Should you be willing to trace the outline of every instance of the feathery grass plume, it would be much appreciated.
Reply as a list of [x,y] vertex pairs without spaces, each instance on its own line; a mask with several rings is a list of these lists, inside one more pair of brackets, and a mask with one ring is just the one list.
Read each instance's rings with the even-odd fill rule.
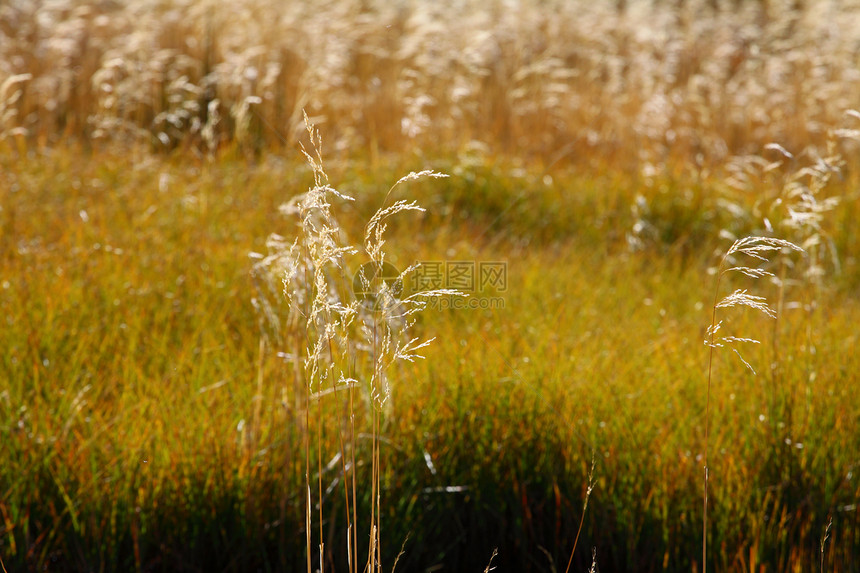
[[[311,146],[300,148],[313,172],[314,184],[308,191],[295,197],[281,207],[281,212],[299,219],[299,235],[291,242],[279,235],[272,234],[267,241],[268,255],[251,254],[258,261],[251,270],[257,293],[252,302],[259,315],[262,335],[282,344],[292,338],[296,379],[305,381],[292,390],[298,395],[295,409],[304,412],[303,436],[306,492],[305,509],[307,569],[323,571],[327,558],[323,527],[325,517],[323,508],[324,492],[334,487],[323,488],[323,474],[339,463],[346,516],[346,552],[350,571],[358,573],[358,484],[356,475],[359,425],[369,424],[371,480],[370,484],[369,549],[364,571],[381,571],[381,488],[380,446],[384,410],[392,395],[391,371],[396,363],[424,358],[420,352],[432,342],[410,334],[416,317],[434,297],[465,296],[453,289],[438,289],[402,296],[398,286],[418,265],[409,266],[395,277],[382,277],[378,272],[388,265],[385,234],[390,217],[410,211],[424,211],[413,201],[399,200],[378,210],[367,223],[362,247],[353,246],[335,217],[333,201],[350,202],[355,200],[330,186],[323,164],[320,134],[305,113],[305,123]],[[336,401],[336,411],[348,413],[334,428],[339,450],[324,467],[323,437],[328,428],[323,424],[329,399]],[[439,178],[447,175],[428,170],[410,173],[393,184],[386,198],[401,184],[424,177]],[[271,296],[278,275],[288,306],[286,317]],[[369,259],[350,280],[350,265],[362,251]],[[318,564],[313,563],[313,536],[317,536]],[[315,421],[316,445],[311,444],[312,425]],[[363,401],[355,392],[364,389]]]
[[733,263],[737,255],[742,255],[761,262],[768,262],[772,255],[785,250],[803,252],[802,248],[789,241],[777,238],[752,236],[736,240],[726,252],[717,267],[711,322],[707,329],[705,344],[709,349],[705,423],[704,481],[703,510],[703,572],[707,572],[708,493],[709,473],[710,403],[714,350],[729,344],[745,366],[755,373],[754,369],[742,356],[736,347],[737,343],[760,343],[755,339],[743,337],[728,336],[717,338],[717,334],[722,327],[723,321],[717,321],[717,310],[745,306],[776,320],[777,314],[767,303],[764,297],[749,294],[746,289],[738,289],[720,299],[720,288],[723,277],[734,272],[756,279],[774,275],[770,271]]
[[[374,376],[371,381],[372,397],[380,408],[391,396],[391,389],[385,374],[389,366],[398,360],[413,361],[421,356],[416,351],[427,346],[433,339],[419,343],[418,338],[397,340],[398,333],[407,331],[414,323],[413,316],[425,309],[430,299],[447,296],[464,296],[464,294],[452,289],[437,289],[415,293],[402,299],[392,289],[392,283],[384,280],[371,282],[369,278],[361,273],[360,277],[364,291],[373,293],[378,306],[377,312],[365,313],[365,331],[368,338],[373,341],[374,348],[379,348],[383,351],[375,354]],[[365,227],[364,249],[375,269],[382,269],[385,263],[385,233],[387,229],[387,220],[394,215],[409,211],[426,211],[413,201],[398,200],[389,206],[380,208],[371,218]],[[386,200],[395,188],[405,182],[425,177],[440,178],[448,175],[428,170],[418,172],[412,172],[398,180],[387,192]],[[405,277],[418,268],[417,264],[408,267],[399,274],[394,284],[402,284]]]
[[791,175],[781,193],[782,205],[786,215],[782,223],[794,240],[808,252],[804,273],[806,280],[820,288],[825,272],[824,267],[828,258],[835,272],[840,273],[840,265],[838,253],[834,243],[822,225],[826,215],[836,207],[841,199],[837,196],[823,197],[824,192],[834,177],[840,175],[845,162],[836,148],[836,140],[832,137],[827,141],[825,157],[821,157],[813,149],[809,153],[813,159],[812,164],[801,168]]
[[[778,275],[772,279],[780,288],[775,310],[778,314],[786,304],[802,307],[807,319],[806,339],[807,381],[814,379],[810,358],[815,349],[812,330],[822,292],[826,287],[824,277],[829,273],[840,275],[842,266],[836,243],[826,223],[827,216],[836,209],[842,199],[837,186],[843,179],[843,169],[847,163],[843,155],[846,142],[860,142],[860,130],[848,128],[827,130],[827,137],[823,146],[809,145],[797,154],[793,154],[777,143],[768,144],[765,149],[776,151],[783,157],[768,166],[771,176],[776,178],[777,195],[766,206],[764,222],[769,231],[773,230],[771,219],[778,222],[786,237],[806,251],[802,266],[798,270],[808,287],[801,292],[801,300],[785,302],[787,261],[781,260]],[[777,322],[773,326],[771,376],[775,389],[780,387],[782,365]],[[845,115],[851,125],[855,125],[860,116],[855,110],[846,110]],[[788,160],[788,168],[782,174],[783,160]],[[811,384],[807,384],[807,397],[811,392]],[[793,412],[788,411],[789,423]]]
[[4,79],[0,85],[0,141],[10,136],[26,134],[26,129],[15,124],[19,114],[18,103],[21,99],[23,94],[23,89],[19,86],[33,79],[31,73],[23,73],[10,76]]
[[[302,145],[302,151],[313,171],[314,185],[308,192],[295,198],[282,208],[284,212],[296,215],[300,221],[300,233],[290,248],[283,277],[283,291],[293,312],[302,317],[301,326],[305,347],[300,351],[304,359],[305,424],[304,429],[306,500],[306,536],[307,570],[312,571],[312,532],[311,453],[310,434],[312,405],[316,406],[316,450],[319,568],[323,572],[326,560],[323,527],[323,424],[326,389],[330,387],[339,403],[338,389],[353,378],[347,366],[354,351],[351,336],[352,323],[357,313],[357,302],[350,297],[345,258],[358,252],[355,248],[343,242],[342,231],[333,216],[330,197],[351,202],[351,197],[339,193],[326,184],[327,176],[322,166],[320,134],[305,117],[307,131],[316,159]],[[341,470],[345,477],[347,472],[341,424],[338,424]],[[350,498],[346,489],[346,508],[349,516]]]
[[[762,208],[765,226],[772,231],[771,220],[777,221],[784,228],[789,239],[807,252],[803,274],[806,280],[817,287],[821,286],[828,259],[832,272],[841,273],[839,256],[834,242],[823,224],[827,215],[839,205],[841,196],[826,194],[832,183],[843,179],[843,169],[847,162],[843,154],[843,141],[860,141],[860,130],[848,127],[839,129],[829,129],[822,145],[809,144],[802,151],[793,154],[777,143],[768,143],[764,149],[776,151],[782,158],[770,163],[762,157],[757,158],[760,162],[754,170],[760,176],[766,173],[777,176],[778,194]],[[860,112],[848,109],[844,114],[855,124],[860,117]],[[783,164],[785,160],[789,162],[787,166]]]
[[[388,219],[397,214],[409,211],[424,211],[417,203],[399,200],[387,207],[381,207],[371,218],[365,227],[364,250],[370,260],[370,264],[377,272],[375,277],[369,277],[363,273],[358,274],[363,292],[372,293],[374,304],[361,307],[364,339],[369,340],[372,351],[372,371],[369,387],[372,404],[372,469],[371,548],[366,569],[372,572],[381,570],[380,525],[381,508],[379,482],[380,477],[379,444],[383,408],[389,401],[392,392],[388,371],[398,361],[412,361],[423,357],[418,351],[427,346],[433,339],[423,341],[405,336],[414,323],[414,315],[424,310],[430,299],[447,296],[466,296],[458,291],[450,289],[437,289],[415,293],[401,299],[395,287],[419,265],[411,265],[399,274],[395,281],[375,280],[386,264],[384,245]],[[448,175],[427,170],[419,172],[412,172],[398,180],[386,193],[386,201],[397,186],[405,182],[425,177],[440,178]]]

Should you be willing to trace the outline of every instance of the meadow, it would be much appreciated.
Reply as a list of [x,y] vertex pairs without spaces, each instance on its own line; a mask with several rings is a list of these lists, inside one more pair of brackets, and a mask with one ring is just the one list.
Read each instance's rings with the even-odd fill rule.
[[[831,1],[420,2],[235,0],[51,1],[11,0],[0,5],[0,556],[5,571],[591,571],[703,571],[703,466],[708,465],[707,569],[714,571],[860,571],[860,402],[857,398],[860,249],[860,4]],[[469,283],[444,274],[440,284],[470,295],[433,297],[406,321],[381,319],[355,295],[354,275],[367,261],[382,261],[382,237],[368,233],[368,223],[398,204],[402,211],[384,217],[384,261],[403,272],[403,305],[430,269],[503,269],[505,280]],[[766,261],[733,256],[746,271],[720,275],[722,256],[746,235],[787,239],[805,250],[776,249]],[[777,319],[751,308],[718,306],[718,300],[742,289],[764,298]]]

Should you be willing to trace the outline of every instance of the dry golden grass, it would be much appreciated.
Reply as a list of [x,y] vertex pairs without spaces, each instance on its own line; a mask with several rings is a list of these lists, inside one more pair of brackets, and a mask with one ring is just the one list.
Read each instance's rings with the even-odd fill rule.
[[189,148],[200,152],[235,144],[248,151],[284,144],[290,148],[302,130],[302,109],[324,130],[333,149],[419,153],[476,146],[551,163],[561,161],[663,170],[676,159],[697,166],[723,165],[733,156],[757,152],[774,141],[793,151],[824,140],[828,128],[841,125],[843,111],[857,107],[860,84],[856,46],[860,38],[860,6],[827,0],[752,2],[695,1],[563,2],[465,0],[458,3],[240,0],[226,3],[198,0],[111,2],[87,0],[71,2],[6,2],[0,9],[0,133],[5,138],[26,137],[45,146],[75,138],[101,145],[138,143],[153,149]]
[[[126,157],[57,150],[17,160],[3,155],[0,176],[11,193],[2,202],[0,376],[10,384],[0,389],[0,440],[7,452],[0,474],[1,548],[7,568],[42,567],[170,570],[197,567],[244,571],[248,564],[281,571],[305,569],[302,372],[295,355],[307,344],[279,296],[280,339],[250,303],[269,287],[249,274],[273,229],[291,237],[300,229],[277,211],[288,195],[315,185],[307,167],[273,157],[255,165],[227,159],[210,163],[156,158],[129,169]],[[430,209],[391,219],[386,234],[389,260],[507,260],[509,279],[504,308],[424,313],[415,333],[436,338],[421,360],[394,369],[380,455],[383,564],[392,564],[405,537],[409,537],[398,571],[443,564],[482,571],[494,546],[500,549],[495,565],[520,571],[549,569],[545,548],[559,571],[570,556],[586,497],[592,452],[596,452],[595,483],[571,570],[588,570],[593,545],[602,570],[690,570],[701,556],[701,470],[704,441],[706,334],[714,280],[705,272],[734,241],[716,234],[731,219],[707,219],[726,193],[719,177],[702,182],[698,211],[678,193],[678,210],[669,209],[662,187],[684,189],[696,182],[654,178],[654,192],[634,181],[553,170],[553,185],[504,162],[434,167],[460,176],[409,185],[404,191]],[[804,268],[787,269],[782,285],[734,272],[728,292],[747,285],[781,309],[779,321],[724,309],[733,333],[763,340],[743,351],[757,377],[736,360],[716,360],[712,393],[710,551],[714,570],[744,570],[761,563],[778,570],[819,566],[818,540],[832,515],[825,570],[849,572],[856,562],[858,421],[857,373],[857,233],[857,201],[842,201],[822,223],[844,262],[839,275],[829,265],[822,285],[799,280]],[[382,204],[400,166],[371,173],[361,161],[348,169],[327,163],[329,177],[357,200],[339,204],[338,224],[356,245],[365,234],[365,223]],[[322,465],[327,526],[324,536],[340,571],[349,569],[340,550],[346,525],[339,463],[328,465],[340,448],[341,411],[326,394]],[[649,223],[667,231],[631,249],[625,231],[637,223],[631,208],[643,191],[651,208]],[[371,484],[371,439],[359,438],[358,484]],[[743,220],[750,221],[766,185],[735,199]],[[362,487],[357,495],[357,515],[370,516],[371,499]],[[311,418],[311,445],[316,444],[316,418]],[[837,177],[828,192],[844,189]],[[500,205],[512,205],[499,222]],[[361,556],[369,539],[359,536]]]
[[[710,570],[858,570],[860,412],[857,405],[858,173],[860,122],[860,3],[845,1],[463,1],[97,0],[7,1],[0,3],[0,320],[0,445],[0,557],[15,568],[58,570],[377,570],[392,563],[408,571],[447,565],[472,570],[584,570],[671,571]],[[376,269],[393,260],[405,273],[416,260],[504,261],[511,280],[502,307],[417,314],[429,300],[395,297],[382,282],[370,312],[355,299],[352,258],[360,251]],[[759,255],[789,244],[807,252],[762,266],[721,261],[722,253]],[[741,361],[708,361],[699,343],[747,345]],[[711,304],[708,272],[739,283]],[[298,143],[306,131],[305,110],[324,135],[326,150],[314,131],[302,162]],[[712,478],[703,509],[699,475],[703,463]],[[718,311],[734,329],[718,341]]]
[[[431,342],[410,335],[418,314],[426,309],[428,299],[464,295],[452,289],[424,290],[404,296],[390,281],[367,275],[368,269],[380,270],[388,263],[385,233],[392,218],[405,212],[425,211],[414,202],[399,200],[379,208],[365,225],[363,246],[351,245],[336,219],[337,206],[331,203],[355,202],[354,198],[330,187],[323,165],[321,134],[304,116],[311,150],[301,149],[314,175],[314,185],[306,193],[298,194],[280,208],[283,213],[298,217],[299,234],[291,244],[278,237],[267,242],[271,253],[254,267],[254,275],[268,284],[281,280],[291,319],[274,333],[279,340],[294,337],[297,399],[304,414],[303,438],[304,442],[306,502],[305,508],[306,572],[324,571],[335,555],[346,553],[349,571],[382,572],[382,494],[380,444],[382,430],[387,427],[384,414],[391,411],[392,371],[399,362],[414,362]],[[330,468],[339,463],[345,514],[345,530],[336,532],[326,552],[326,518],[323,463]],[[400,185],[420,179],[448,177],[428,169],[401,177],[384,196],[386,201]],[[277,302],[257,306],[268,325],[281,326],[273,309]],[[371,499],[369,516],[362,515],[363,524],[358,519],[359,486],[362,496]],[[371,435],[369,460],[363,459],[359,442],[362,433]],[[370,540],[364,567],[359,560],[359,528],[362,537]],[[370,479],[359,484],[357,463],[371,463]],[[334,453],[324,450],[325,433],[336,433],[338,448]],[[411,265],[400,272],[396,280],[402,283],[418,265]],[[342,414],[334,414],[333,427],[322,424],[331,408]],[[316,429],[316,445],[311,445],[312,418]],[[346,542],[342,547],[337,541],[345,537]],[[356,269],[354,280],[348,269]],[[317,545],[312,544],[315,527]]]

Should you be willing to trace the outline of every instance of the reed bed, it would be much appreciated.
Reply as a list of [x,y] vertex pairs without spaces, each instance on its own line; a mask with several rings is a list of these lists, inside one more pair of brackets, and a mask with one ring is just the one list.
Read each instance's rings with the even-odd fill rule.
[[332,150],[419,153],[477,145],[545,162],[610,163],[633,170],[646,164],[662,170],[671,158],[700,166],[722,165],[734,156],[757,152],[773,141],[795,151],[811,143],[823,144],[828,127],[839,125],[844,110],[858,107],[860,8],[856,2],[823,0],[730,2],[723,0],[589,2],[531,1],[386,2],[237,0],[228,4],[202,0],[32,2],[16,0],[0,6],[0,133],[4,139],[27,138],[44,146],[74,138],[98,145],[139,144],[155,150],[190,149],[203,153],[231,143],[251,152],[265,147],[292,146],[303,130],[302,109],[325,131]]

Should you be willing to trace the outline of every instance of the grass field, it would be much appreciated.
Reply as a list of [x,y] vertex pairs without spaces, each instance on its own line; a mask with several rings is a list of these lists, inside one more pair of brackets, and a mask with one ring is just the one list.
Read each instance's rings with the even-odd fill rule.
[[[860,424],[858,330],[860,319],[860,162],[860,8],[849,2],[449,2],[301,2],[172,0],[136,2],[11,2],[0,5],[0,523],[0,556],[7,571],[300,571],[320,569],[319,543],[326,571],[430,571],[484,571],[489,562],[501,571],[564,571],[574,549],[571,570],[702,571],[703,464],[709,465],[707,564],[710,571],[860,571]],[[327,238],[359,249],[340,260],[347,282],[321,298],[356,305],[349,280],[372,257],[363,246],[366,225],[378,210],[405,199],[426,208],[388,218],[384,260],[402,271],[416,261],[425,265],[404,277],[405,296],[432,270],[464,269],[441,280],[469,298],[439,297],[391,340],[431,339],[420,359],[376,363],[387,355],[371,341],[360,317],[325,340],[323,324],[295,312],[282,291],[283,268],[264,264],[312,227],[278,208],[325,181],[309,167],[299,143],[315,157],[301,111],[320,129],[327,184],[355,201],[327,194],[338,228]],[[708,393],[708,340],[719,261],[735,240],[748,235],[784,238],[804,247],[805,253],[774,251],[770,263],[739,258],[733,263],[771,271],[774,276],[723,275],[718,299],[742,288],[766,298],[777,319],[742,308],[717,308],[721,335],[758,339],[717,347]],[[325,387],[309,358],[317,341],[329,340],[322,370],[354,373],[357,382]],[[480,282],[482,268],[504,271],[504,281]],[[398,179],[424,169],[449,175],[437,178]],[[320,293],[298,273],[294,285]]]

